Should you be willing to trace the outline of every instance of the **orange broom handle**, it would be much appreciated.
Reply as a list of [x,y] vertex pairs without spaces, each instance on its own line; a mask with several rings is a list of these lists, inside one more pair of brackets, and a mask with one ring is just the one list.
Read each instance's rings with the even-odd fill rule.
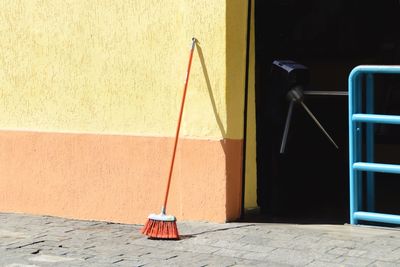
[[180,128],[183,112],[185,101],[188,84],[189,78],[189,74],[190,72],[193,55],[194,50],[196,42],[196,40],[193,36],[192,41],[192,43],[187,71],[182,100],[180,110],[177,128],[176,131],[174,147],[172,157],[169,174],[168,179],[167,187],[164,202],[164,204],[162,208],[162,213],[166,213],[166,208],[169,192],[170,185],[172,176],[175,158],[178,140],[179,136]]

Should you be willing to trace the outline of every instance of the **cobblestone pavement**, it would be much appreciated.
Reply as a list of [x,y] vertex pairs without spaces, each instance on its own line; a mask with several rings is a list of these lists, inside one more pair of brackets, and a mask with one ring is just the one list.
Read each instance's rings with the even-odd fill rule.
[[201,222],[183,222],[177,224],[183,239],[176,241],[168,241],[150,240],[139,233],[140,225],[131,225],[92,221],[82,221],[44,216],[35,216],[20,214],[0,213],[0,266],[15,267],[58,266],[227,266],[400,266],[400,231],[394,228],[384,228],[341,225],[306,225],[259,223],[232,223],[220,224]]

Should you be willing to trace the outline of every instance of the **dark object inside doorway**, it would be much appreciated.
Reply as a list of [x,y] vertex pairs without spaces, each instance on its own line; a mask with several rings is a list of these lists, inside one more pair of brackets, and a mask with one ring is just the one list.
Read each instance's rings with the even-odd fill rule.
[[[348,223],[348,136],[347,97],[310,97],[306,99],[308,105],[337,143],[340,149],[335,149],[301,108],[294,108],[285,154],[279,153],[289,102],[272,86],[271,69],[272,62],[277,59],[290,59],[305,65],[310,69],[310,85],[312,90],[347,91],[347,79],[351,69],[360,64],[400,64],[400,40],[397,31],[397,19],[400,14],[399,1],[353,0],[321,1],[313,0],[282,0],[262,1],[258,0],[255,4],[256,78],[257,163],[257,199],[260,210],[258,218],[265,221],[332,223]],[[377,103],[384,103],[388,97],[388,92],[382,89],[377,96]],[[383,196],[392,186],[386,185],[376,193]],[[396,96],[396,89],[392,89],[391,94]],[[400,203],[390,198],[390,203]],[[255,217],[248,213],[247,218]],[[381,105],[388,108],[388,104]]]

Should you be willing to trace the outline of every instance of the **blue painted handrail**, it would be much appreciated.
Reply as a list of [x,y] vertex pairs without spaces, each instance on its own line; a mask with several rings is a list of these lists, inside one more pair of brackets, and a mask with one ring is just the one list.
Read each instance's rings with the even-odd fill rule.
[[[379,114],[373,114],[374,98],[374,74],[400,74],[400,66],[384,66],[364,65],[353,68],[349,76],[349,164],[350,174],[349,178],[350,186],[350,224],[356,224],[360,221],[366,221],[396,224],[400,224],[400,215],[374,213],[375,195],[375,178],[374,173],[378,172],[400,174],[400,165],[390,164],[374,163],[374,124],[400,124],[400,116]],[[366,211],[362,211],[362,181],[361,172],[366,172],[366,202],[367,204]],[[361,123],[366,123],[365,131],[366,157],[367,162],[362,162],[362,136],[363,138]],[[362,113],[363,101],[363,92],[365,95],[365,109],[366,113]],[[362,78],[365,82],[365,89],[362,88]]]
[[400,116],[388,115],[368,114],[356,114],[352,115],[352,121],[364,122],[375,123],[394,124],[400,124]]
[[400,174],[400,165],[389,164],[373,163],[359,162],[357,162],[353,164],[353,169],[361,171],[374,172],[389,173]]

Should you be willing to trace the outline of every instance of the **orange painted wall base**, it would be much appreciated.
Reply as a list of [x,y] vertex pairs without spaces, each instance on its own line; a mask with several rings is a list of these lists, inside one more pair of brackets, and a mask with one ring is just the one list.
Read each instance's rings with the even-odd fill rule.
[[[101,220],[128,223],[144,223],[149,213],[159,213],[164,196],[167,176],[173,145],[173,138],[105,135],[1,131],[0,136],[0,211],[50,215],[80,219]],[[176,216],[178,220],[203,220],[219,222],[234,220],[240,216],[241,197],[242,140],[226,140],[221,141],[181,139],[179,143],[167,212]]]

